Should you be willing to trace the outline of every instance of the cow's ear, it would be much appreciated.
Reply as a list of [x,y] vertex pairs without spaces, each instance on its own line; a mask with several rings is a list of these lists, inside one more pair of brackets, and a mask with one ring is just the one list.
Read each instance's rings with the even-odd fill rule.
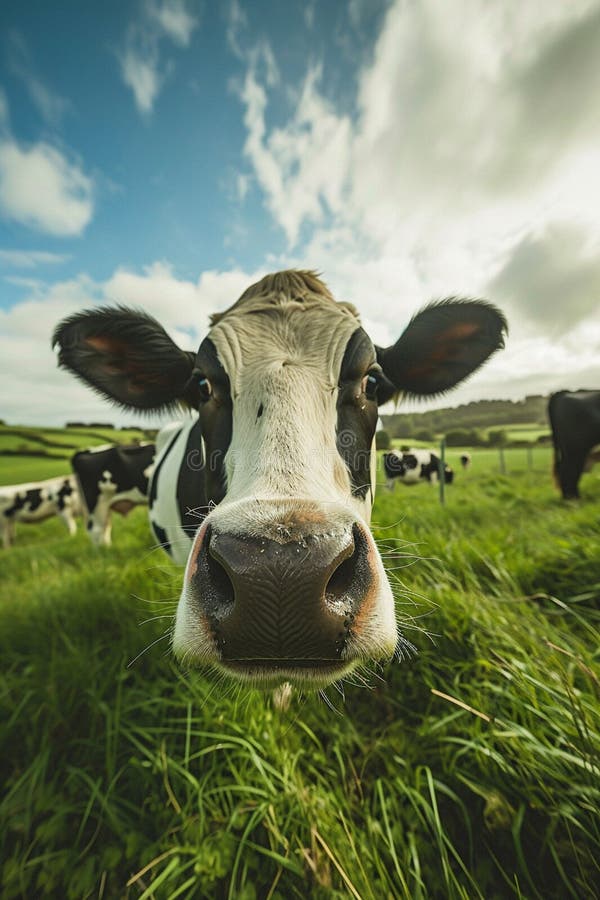
[[388,348],[377,348],[377,356],[386,378],[396,390],[417,397],[440,394],[452,388],[480,367],[492,353],[504,346],[504,336],[508,329],[506,320],[502,313],[492,305],[482,300],[470,300],[451,297],[428,306],[413,318],[397,342]]
[[186,387],[192,372],[195,354],[182,351],[170,338],[160,324],[148,314],[121,307],[80,312],[62,321],[55,329],[52,344],[59,347],[58,362],[61,367],[68,369],[102,395],[128,409],[155,410],[165,409],[185,401]]

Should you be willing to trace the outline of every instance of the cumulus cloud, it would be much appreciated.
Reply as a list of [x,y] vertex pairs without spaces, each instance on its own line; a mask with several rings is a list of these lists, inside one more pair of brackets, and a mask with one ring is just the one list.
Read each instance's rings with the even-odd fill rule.
[[600,323],[600,240],[591,240],[582,229],[573,226],[553,225],[541,234],[529,234],[514,248],[505,264],[489,285],[489,293],[532,323],[536,330],[557,337],[573,329],[584,319],[597,318]]
[[193,31],[197,27],[198,21],[189,11],[186,0],[147,0],[142,9],[141,17],[129,25],[124,46],[118,55],[123,82],[132,90],[137,109],[141,113],[147,115],[152,112],[157,97],[165,82],[171,65],[170,60],[165,61],[164,42],[167,40],[183,48],[189,45]]
[[156,262],[139,272],[120,268],[102,286],[103,297],[109,302],[115,302],[143,309],[158,319],[176,341],[187,349],[197,347],[202,336],[207,331],[210,314],[224,309],[231,305],[248,285],[250,276],[237,270],[227,272],[205,271],[197,282],[179,279],[170,265],[164,262]]
[[[308,65],[305,83],[287,119],[266,127],[270,85],[260,76],[249,52],[244,88],[241,92],[248,134],[245,150],[274,217],[294,244],[303,223],[319,222],[327,208],[383,246],[392,245],[418,254],[441,234],[480,234],[481,224],[499,240],[503,231],[513,230],[523,217],[542,217],[560,167],[564,178],[565,156],[600,138],[593,88],[600,76],[600,56],[596,52],[600,14],[597,2],[577,0],[567,6],[537,2],[525,5],[512,2],[494,7],[482,0],[461,0],[444,10],[433,0],[417,4],[393,3],[389,9],[369,64],[360,72],[355,100],[358,116],[352,121],[337,111],[319,80],[320,68],[313,62]],[[319,170],[321,157],[328,163]]]
[[37,281],[22,284],[28,291],[24,299],[7,310],[0,309],[0,357],[3,361],[3,418],[12,423],[54,424],[77,418],[124,422],[131,422],[135,415],[117,411],[67,373],[59,370],[50,343],[52,332],[61,319],[83,309],[118,303],[147,311],[155,317],[182,348],[195,351],[206,332],[210,313],[227,309],[248,285],[262,276],[263,271],[248,273],[239,270],[203,272],[195,282],[179,278],[168,263],[156,262],[140,271],[118,268],[106,281],[98,282],[83,274],[73,279],[47,284]]
[[69,160],[64,154],[44,141],[28,146],[21,145],[11,136],[0,139],[0,212],[4,217],[55,236],[72,236],[81,234],[93,215],[93,183],[77,162]]
[[[371,55],[357,74],[353,117],[341,111],[316,60],[309,61],[302,90],[295,91],[282,79],[269,85],[248,49],[244,52],[245,80],[239,95],[244,107],[247,136],[244,153],[270,212],[288,239],[296,263],[321,269],[338,295],[355,302],[382,341],[393,341],[413,311],[430,298],[455,294],[483,295],[506,307],[512,326],[508,349],[454,395],[458,403],[482,390],[482,396],[511,395],[540,381],[551,357],[557,366],[545,380],[557,387],[570,370],[600,380],[591,326],[598,303],[597,249],[600,244],[600,182],[597,177],[600,124],[595,88],[600,78],[600,5],[597,0],[575,0],[568,4],[544,2],[490,4],[483,0],[459,0],[446,7],[433,0],[409,4],[397,0],[390,4]],[[353,27],[359,4],[348,10],[348,29]],[[519,361],[529,353],[527,374]],[[535,353],[528,342],[537,339]]]
[[[182,279],[166,261],[158,261],[140,270],[118,268],[106,281],[98,282],[84,275],[52,284],[33,281],[23,301],[0,313],[0,355],[4,362],[3,416],[12,423],[55,424],[73,417],[129,423],[134,416],[115,410],[68,374],[58,370],[48,341],[59,320],[82,309],[117,303],[145,310],[158,319],[178,345],[187,350],[195,350],[206,333],[210,314],[228,308],[250,284],[262,277],[264,270],[203,271],[196,280]],[[530,393],[555,390],[561,387],[588,387],[600,384],[600,320],[592,326],[586,321],[573,328],[561,342],[542,331],[517,331],[516,339],[465,385],[433,405],[440,406],[483,398],[511,397],[516,399]],[[396,340],[417,307],[398,295],[396,285],[401,277],[390,260],[387,268],[375,264],[328,270],[324,276],[337,298],[356,301],[364,325],[374,341],[384,346]],[[397,310],[393,321],[388,311]],[[414,408],[427,408],[425,403]]]

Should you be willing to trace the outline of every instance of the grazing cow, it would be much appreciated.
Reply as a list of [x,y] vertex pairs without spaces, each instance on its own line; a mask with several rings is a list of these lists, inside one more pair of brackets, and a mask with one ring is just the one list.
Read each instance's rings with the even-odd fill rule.
[[[410,449],[406,452],[394,450],[383,455],[383,463],[386,476],[386,485],[389,490],[393,490],[397,480],[408,485],[416,484],[424,480],[431,484],[438,481],[440,461],[439,457],[432,451],[420,449]],[[445,483],[451,484],[454,476],[453,471],[446,463],[444,467]]]
[[163,411],[182,404],[198,410],[199,417],[172,427],[161,439],[150,491],[154,531],[175,560],[187,563],[174,627],[173,650],[186,664],[207,665],[260,686],[295,684],[318,689],[342,677],[363,661],[391,656],[398,642],[393,595],[369,526],[375,479],[375,433],[379,405],[401,392],[414,396],[439,395],[467,377],[504,343],[505,317],[489,303],[451,298],[431,305],[416,315],[394,346],[377,349],[361,326],[356,310],[350,304],[336,302],[323,282],[313,272],[289,271],[269,275],[247,289],[231,308],[212,318],[211,327],[196,353],[181,351],[157,322],[145,314],[123,308],[103,308],[77,313],[58,325],[53,341],[60,346],[59,363],[119,405],[139,410]]
[[0,487],[0,517],[3,545],[5,549],[9,548],[14,539],[16,522],[36,523],[56,515],[64,521],[71,536],[76,533],[75,516],[81,514],[81,505],[75,477],[71,476],[62,476],[38,482]]
[[111,545],[111,512],[116,512],[126,516],[134,506],[147,503],[149,480],[156,447],[151,443],[142,443],[134,446],[105,445],[76,452],[72,458],[72,466],[78,481],[86,510],[88,534],[94,544],[107,546]]
[[552,432],[554,451],[554,476],[564,499],[574,499],[579,497],[578,485],[582,473],[590,470],[592,466],[600,457],[600,425],[600,391],[588,390],[580,390],[575,392],[561,391],[552,395],[549,400],[548,411]]
[[463,471],[470,467],[471,463],[471,455],[468,453],[462,453],[460,456],[460,461]]

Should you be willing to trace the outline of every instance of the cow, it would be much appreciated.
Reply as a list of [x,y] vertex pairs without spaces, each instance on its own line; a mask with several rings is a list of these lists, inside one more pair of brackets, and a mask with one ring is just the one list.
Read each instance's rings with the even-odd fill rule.
[[111,546],[111,513],[116,512],[126,516],[134,506],[147,503],[149,482],[155,451],[154,443],[141,443],[134,445],[103,445],[76,452],[71,461],[85,507],[88,534],[95,546]]
[[471,455],[466,452],[460,455],[460,461],[462,469],[465,470],[470,467],[471,463]]
[[171,641],[176,656],[186,664],[213,668],[252,685],[282,689],[291,684],[307,689],[321,689],[367,661],[392,657],[399,641],[392,590],[369,526],[376,476],[375,434],[379,405],[400,394],[416,397],[442,394],[476,370],[502,345],[507,325],[502,313],[486,301],[446,298],[419,311],[393,346],[375,348],[351,303],[337,302],[315,272],[293,270],[271,274],[249,287],[229,309],[212,317],[208,332],[195,352],[183,352],[150,315],[122,307],[80,311],[58,324],[54,334],[59,363],[103,395],[125,408],[162,413],[182,405],[197,411],[197,416],[172,426],[161,439],[150,488],[151,518],[156,536],[174,560],[186,565]]
[[81,504],[76,482],[74,476],[60,476],[38,482],[0,487],[0,519],[2,534],[3,547],[8,550],[15,537],[15,526],[16,522],[37,523],[56,515],[63,520],[71,536],[77,532],[75,517],[81,514]]
[[548,413],[551,427],[554,451],[553,474],[564,499],[579,499],[579,483],[582,473],[589,471],[594,463],[600,458],[600,418],[600,390],[581,390],[572,392],[564,390],[550,396],[548,404]]
[[[386,477],[386,485],[389,490],[393,490],[397,481],[409,485],[425,481],[431,484],[439,481],[440,459],[433,451],[421,449],[410,449],[406,451],[400,451],[394,450],[383,454],[383,464]],[[444,463],[444,479],[446,484],[451,484],[454,477],[454,472],[448,465]]]

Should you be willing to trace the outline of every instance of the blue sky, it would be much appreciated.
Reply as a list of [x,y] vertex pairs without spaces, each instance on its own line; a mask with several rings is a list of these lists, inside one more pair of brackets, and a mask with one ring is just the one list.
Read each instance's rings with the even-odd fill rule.
[[61,422],[74,415],[110,418],[113,411],[57,369],[47,341],[57,319],[85,306],[116,301],[142,306],[158,317],[174,337],[190,348],[202,338],[210,312],[228,307],[252,280],[270,270],[296,265],[319,269],[338,298],[355,302],[376,341],[394,341],[412,313],[431,298],[455,293],[486,296],[505,310],[512,326],[508,350],[446,401],[457,402],[600,384],[600,188],[600,115],[598,111],[600,4],[596,2],[454,0],[443,6],[433,0],[348,0],[344,2],[199,2],[188,0],[87,3],[4,2],[0,7],[0,361],[5,389],[0,416],[14,422]]

